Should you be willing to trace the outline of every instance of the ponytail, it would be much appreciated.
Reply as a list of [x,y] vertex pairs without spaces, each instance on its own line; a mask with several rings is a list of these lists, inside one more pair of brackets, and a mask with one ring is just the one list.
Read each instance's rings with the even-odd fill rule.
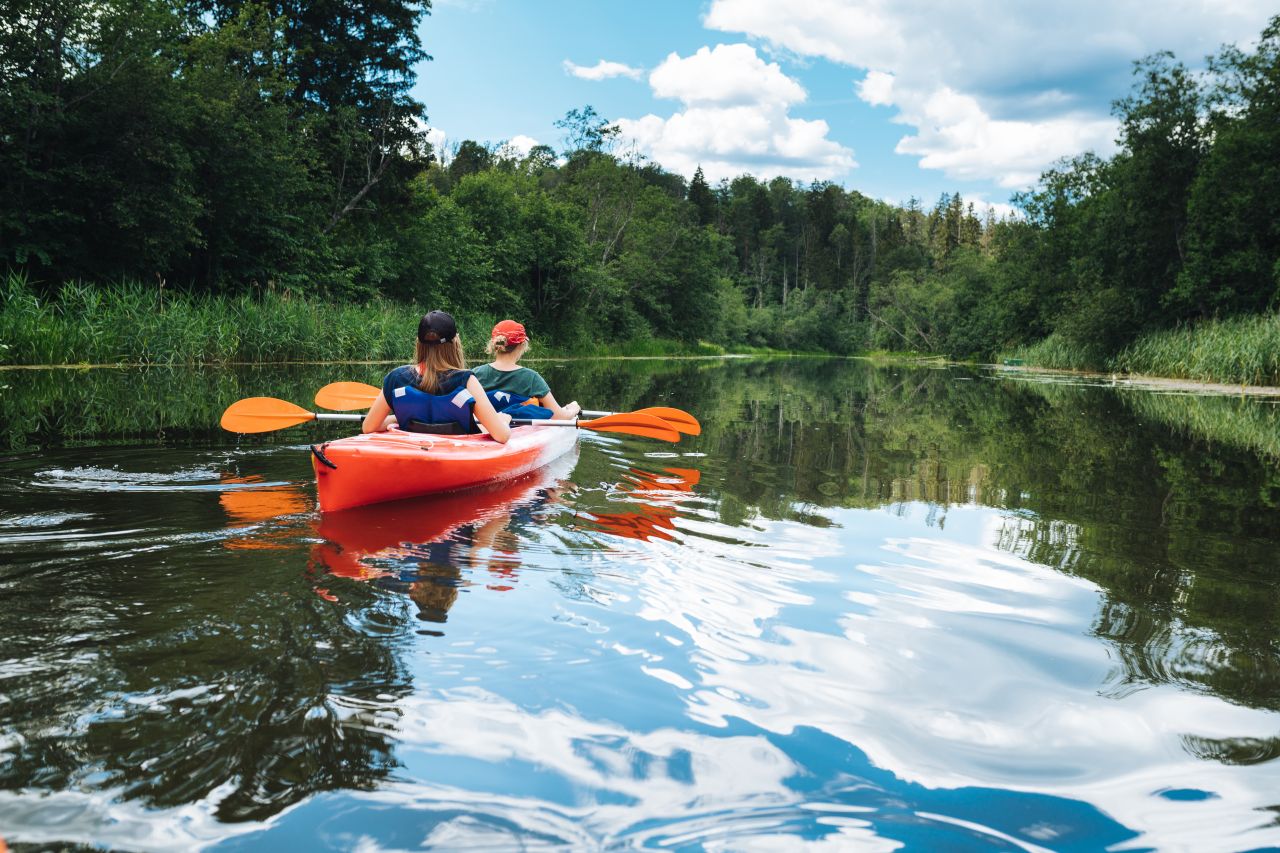
[[486,346],[486,352],[491,355],[500,354],[510,354],[528,346],[528,340],[526,339],[514,344],[510,344],[506,335],[502,334],[498,334],[490,339]]
[[465,369],[465,357],[460,337],[455,335],[450,341],[428,342],[417,340],[415,355],[417,367],[421,374],[419,385],[420,390],[433,395],[439,391],[441,376],[452,371]]

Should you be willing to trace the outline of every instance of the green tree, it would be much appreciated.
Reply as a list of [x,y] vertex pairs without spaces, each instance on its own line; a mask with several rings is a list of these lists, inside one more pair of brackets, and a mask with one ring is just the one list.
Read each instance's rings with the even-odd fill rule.
[[688,199],[696,211],[697,224],[703,226],[715,224],[718,220],[716,198],[710,187],[706,181],[700,165],[696,170],[689,186]]
[[162,3],[141,0],[96,5],[7,3],[1,6],[0,51],[4,83],[0,106],[0,261],[31,268],[39,275],[94,278],[163,274],[198,238],[194,223],[200,209],[192,152],[186,144],[191,123],[180,94],[171,44],[182,37],[185,22]]
[[420,122],[424,117],[423,106],[410,96],[416,64],[429,58],[422,46],[417,27],[430,8],[430,0],[196,0],[195,7],[222,24],[237,17],[247,7],[259,6],[281,27],[284,52],[279,56],[291,85],[289,96],[299,119],[306,119],[320,154],[327,218],[319,227],[329,232],[348,216],[377,211],[380,201],[401,200],[409,179],[420,170],[413,162],[426,159],[427,148]]
[[1207,145],[1203,125],[1203,97],[1195,76],[1169,53],[1158,53],[1134,64],[1139,82],[1135,92],[1115,104],[1121,123],[1121,140],[1124,152],[1115,159],[1110,170],[1111,191],[1106,198],[1108,209],[1098,222],[1105,232],[1096,234],[1092,249],[1101,257],[1108,276],[1131,295],[1137,316],[1132,321],[1135,329],[1158,317],[1162,300],[1173,287],[1184,260],[1187,201]]
[[1280,15],[1268,24],[1254,54],[1227,46],[1210,64],[1219,83],[1211,94],[1212,108],[1209,133],[1213,143],[1191,189],[1188,211],[1187,261],[1168,300],[1179,317],[1204,316],[1264,310],[1280,297],[1280,27]]
[[274,281],[289,289],[308,290],[325,280],[331,264],[315,224],[324,220],[325,209],[314,184],[315,153],[294,140],[299,123],[287,99],[292,86],[277,58],[286,50],[279,29],[261,7],[246,6],[236,17],[192,37],[183,50],[181,85],[191,127],[184,147],[196,157],[201,187],[201,206],[196,225],[199,235],[184,262],[173,265],[175,277],[219,290],[236,290],[255,282],[263,286]]
[[492,166],[494,162],[493,155],[489,149],[473,140],[468,139],[462,141],[449,163],[448,172],[451,179],[455,184],[467,176],[484,171]]
[[565,153],[570,156],[579,152],[606,152],[620,135],[620,127],[610,123],[599,115],[590,104],[583,107],[571,109],[564,117],[554,123],[564,134]]

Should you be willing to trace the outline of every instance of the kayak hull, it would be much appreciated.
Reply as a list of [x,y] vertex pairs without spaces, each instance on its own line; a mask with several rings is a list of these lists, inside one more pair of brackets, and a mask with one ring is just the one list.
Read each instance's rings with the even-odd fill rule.
[[502,445],[486,435],[450,436],[413,433],[398,430],[354,436],[321,445],[312,457],[321,512],[331,512],[366,505],[460,490],[522,475],[548,464],[575,446],[578,430],[572,427],[526,426],[512,428],[510,441]]

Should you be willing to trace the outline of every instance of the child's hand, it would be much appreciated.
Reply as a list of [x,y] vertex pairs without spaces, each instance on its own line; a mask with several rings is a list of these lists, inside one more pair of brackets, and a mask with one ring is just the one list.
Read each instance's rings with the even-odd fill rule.
[[581,408],[577,401],[573,401],[563,407],[563,411],[570,417],[577,417],[581,411]]

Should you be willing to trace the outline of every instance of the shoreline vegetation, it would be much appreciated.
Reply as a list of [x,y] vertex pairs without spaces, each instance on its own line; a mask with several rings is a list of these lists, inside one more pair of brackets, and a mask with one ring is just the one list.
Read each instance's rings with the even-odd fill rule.
[[[260,295],[220,296],[167,292],[135,283],[101,287],[79,284],[63,285],[55,299],[41,299],[23,277],[10,274],[0,292],[0,367],[55,367],[242,366],[262,364],[397,363],[406,359],[405,334],[425,308],[386,300],[342,305],[270,292]],[[1005,355],[1000,361],[1010,368],[1123,379],[1128,384],[1215,393],[1272,393],[1280,384],[1280,313],[1210,322],[1146,335],[1110,359],[1092,360],[1055,337]],[[756,355],[785,356],[826,354],[645,337],[606,345],[535,345],[532,360],[720,357]],[[493,317],[463,314],[459,318],[468,360],[486,361],[483,348]],[[848,354],[873,361],[922,363],[949,359],[943,354],[876,350]]]
[[469,357],[478,358],[492,321],[512,316],[529,326],[537,356],[671,356],[736,352],[927,353],[962,362],[1018,361],[1043,367],[1134,373],[1234,385],[1280,385],[1280,14],[1271,19],[1256,42],[1219,48],[1203,74],[1166,51],[1135,60],[1131,91],[1113,103],[1117,150],[1105,158],[1089,152],[1058,162],[1012,201],[1018,213],[1003,217],[957,194],[893,204],[829,182],[776,176],[677,174],[642,156],[590,105],[571,109],[556,124],[564,134],[559,147],[431,141],[414,69],[429,56],[429,2],[385,0],[325,6],[291,24],[288,6],[235,0],[101,2],[18,18],[0,33],[0,55],[9,60],[0,125],[25,129],[0,147],[0,364],[99,363],[177,364],[402,359],[422,308],[442,308],[458,316]]
[[[41,298],[22,276],[10,274],[0,290],[0,367],[54,367],[239,366],[263,364],[401,363],[411,354],[411,333],[426,307],[386,300],[341,304],[287,294],[225,296],[168,292],[134,283],[101,287],[79,283],[65,284],[54,298]],[[535,340],[530,360],[579,357],[616,358],[713,357],[732,355],[802,355],[746,345],[730,348],[702,341],[693,343],[661,338],[639,338],[606,346],[580,343],[562,348]],[[483,349],[496,318],[477,314],[457,315],[468,361],[488,361]]]
[[1280,387],[1280,313],[1263,314],[1207,321],[1198,324],[1146,333],[1111,357],[1077,347],[1059,336],[1053,335],[1036,344],[1006,353],[1000,360],[1003,364],[1102,375],[1121,375],[1239,387]]

